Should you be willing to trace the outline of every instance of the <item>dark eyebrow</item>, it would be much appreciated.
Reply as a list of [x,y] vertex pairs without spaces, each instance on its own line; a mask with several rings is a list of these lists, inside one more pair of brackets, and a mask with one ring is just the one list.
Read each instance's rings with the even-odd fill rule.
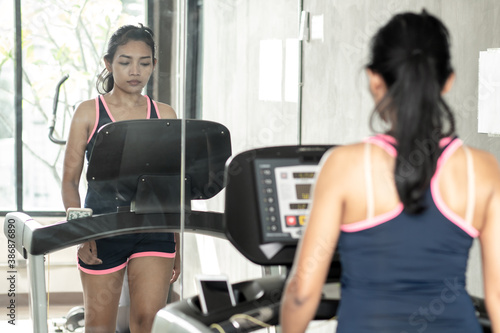
[[[119,55],[119,57],[130,59],[132,59],[132,57],[127,55]],[[150,59],[153,57],[149,56],[145,56],[140,58],[141,60],[144,59]]]

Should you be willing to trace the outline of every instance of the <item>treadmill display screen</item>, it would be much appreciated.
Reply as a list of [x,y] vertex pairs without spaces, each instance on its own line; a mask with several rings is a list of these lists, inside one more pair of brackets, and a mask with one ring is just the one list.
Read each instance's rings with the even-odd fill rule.
[[314,172],[294,172],[293,174],[293,178],[314,178],[315,174]]
[[293,158],[285,159],[282,158],[278,159],[255,159],[256,184],[257,188],[262,237],[263,243],[282,242],[295,242],[301,237],[303,229],[307,222],[311,201],[311,192],[315,177],[319,167],[317,164],[305,164],[298,159]]

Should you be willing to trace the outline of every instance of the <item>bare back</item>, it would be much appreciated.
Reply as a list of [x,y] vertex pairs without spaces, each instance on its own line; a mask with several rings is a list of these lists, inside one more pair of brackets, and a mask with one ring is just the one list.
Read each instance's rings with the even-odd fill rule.
[[[391,211],[401,204],[397,192],[394,180],[394,173],[395,157],[379,146],[371,144],[370,162],[371,166],[371,188],[367,183],[365,143],[359,143],[345,148],[350,160],[349,166],[346,170],[346,176],[351,186],[347,187],[345,193],[345,208],[341,224],[349,224],[364,220],[368,215],[368,192],[373,192],[373,213],[375,217]],[[437,177],[438,190],[445,205],[454,213],[465,220],[468,201],[473,200],[474,207],[471,225],[477,230],[481,230],[485,219],[487,199],[492,193],[493,189],[487,175],[491,166],[492,155],[480,150],[469,148],[472,163],[472,170],[468,167],[465,148],[461,147],[452,153],[448,160],[443,164]],[[474,186],[471,190],[469,181],[472,181]]]

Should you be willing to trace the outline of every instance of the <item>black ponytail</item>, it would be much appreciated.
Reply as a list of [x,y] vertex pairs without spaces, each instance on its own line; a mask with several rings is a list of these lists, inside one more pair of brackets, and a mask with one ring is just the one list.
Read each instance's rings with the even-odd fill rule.
[[378,114],[385,120],[390,122],[391,129],[389,133],[397,140],[397,156],[394,173],[397,191],[407,213],[414,214],[421,212],[426,208],[423,201],[423,196],[430,184],[431,179],[435,172],[439,151],[439,140],[454,133],[455,129],[454,119],[450,109],[441,96],[444,85],[452,72],[450,63],[449,36],[447,29],[439,20],[423,11],[422,14],[405,13],[396,16],[377,33],[372,41],[371,61],[367,67],[382,76],[388,88],[387,94],[376,107],[374,114]]

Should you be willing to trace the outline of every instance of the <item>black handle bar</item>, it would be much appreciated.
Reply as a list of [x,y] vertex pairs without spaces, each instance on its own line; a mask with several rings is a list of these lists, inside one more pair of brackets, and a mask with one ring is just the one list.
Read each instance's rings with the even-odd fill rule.
[[55,94],[53,102],[53,116],[51,125],[49,128],[49,139],[53,142],[57,144],[63,145],[66,144],[66,140],[60,140],[56,138],[53,137],[53,133],[55,128],[57,109],[58,105],[59,94],[60,88],[65,81],[70,77],[67,73],[66,75],[61,78],[57,85]]

